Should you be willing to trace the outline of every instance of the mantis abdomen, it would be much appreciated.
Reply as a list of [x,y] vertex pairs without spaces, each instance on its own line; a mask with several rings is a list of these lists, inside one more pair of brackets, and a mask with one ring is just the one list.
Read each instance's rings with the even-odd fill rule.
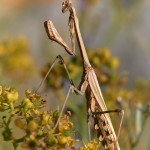
[[118,150],[120,150],[120,148],[118,144],[118,142],[116,142],[116,136],[113,129],[112,128],[108,120],[109,119],[108,114],[98,114],[96,113],[102,112],[102,111],[90,87],[90,85],[88,85],[85,93],[86,94],[87,104],[87,111],[89,117],[90,113],[94,114],[92,116],[94,120],[94,129],[97,133],[97,136],[100,141],[105,148],[106,149],[110,150],[114,150],[116,146],[116,148]]

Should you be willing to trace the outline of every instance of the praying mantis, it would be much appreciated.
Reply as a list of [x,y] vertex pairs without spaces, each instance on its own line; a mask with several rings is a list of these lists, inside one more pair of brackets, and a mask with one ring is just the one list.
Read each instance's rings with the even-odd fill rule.
[[[88,128],[89,140],[91,140],[90,129],[90,123],[89,118],[91,114],[94,120],[94,128],[97,132],[97,136],[98,138],[101,142],[105,149],[113,150],[115,149],[120,150],[119,144],[118,143],[118,139],[121,127],[123,121],[124,111],[119,109],[114,110],[110,110],[108,111],[104,100],[102,94],[95,72],[90,63],[88,58],[82,38],[79,27],[78,18],[77,18],[75,9],[72,5],[72,0],[64,0],[63,4],[62,5],[62,11],[64,14],[67,10],[68,11],[70,12],[69,21],[70,34],[72,46],[72,50],[71,50],[61,37],[55,28],[51,20],[45,21],[44,25],[48,36],[50,40],[54,41],[61,45],[65,49],[68,54],[75,56],[75,36],[74,36],[76,33],[76,36],[80,51],[82,59],[83,67],[83,73],[80,84],[79,85],[76,89],[72,81],[67,68],[62,57],[58,55],[52,64],[44,78],[41,82],[39,86],[36,91],[37,92],[49,74],[51,70],[56,62],[57,59],[59,59],[59,63],[63,65],[66,71],[70,81],[70,87],[66,97],[58,119],[53,129],[53,133],[54,132],[59,123],[60,118],[62,114],[71,91],[81,95],[85,94],[86,95],[87,103],[87,118]],[[111,112],[116,112],[120,114],[121,114],[121,119],[118,131],[117,136],[116,136],[110,117],[108,113],[113,113]]]

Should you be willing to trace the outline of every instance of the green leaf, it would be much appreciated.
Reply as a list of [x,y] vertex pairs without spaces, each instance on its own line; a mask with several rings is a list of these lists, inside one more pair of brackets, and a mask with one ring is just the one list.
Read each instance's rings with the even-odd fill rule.
[[40,106],[41,103],[37,100],[36,99],[33,103],[36,108]]

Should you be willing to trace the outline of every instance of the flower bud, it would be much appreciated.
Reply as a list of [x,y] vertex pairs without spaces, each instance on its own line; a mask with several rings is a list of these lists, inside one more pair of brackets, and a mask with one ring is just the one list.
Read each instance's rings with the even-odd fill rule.
[[77,150],[87,150],[87,148],[83,147],[79,147],[79,149]]
[[36,130],[37,128],[37,123],[33,120],[31,121],[30,121],[27,127],[28,131],[30,131],[31,132]]
[[47,142],[48,145],[51,146],[55,145],[59,142],[58,141],[54,136],[50,136],[50,137]]
[[59,139],[59,144],[61,145],[65,145],[68,141],[67,137],[63,136],[60,136]]
[[109,49],[108,48],[104,48],[103,53],[102,51],[103,60],[106,61],[111,57],[111,54]]
[[31,91],[30,90],[26,90],[25,93],[27,98],[29,98],[29,97],[31,93]]
[[49,123],[49,126],[52,122],[52,116],[46,112],[43,112],[42,116],[41,114],[40,124],[43,126],[48,125]]
[[53,118],[57,120],[59,116],[59,111],[57,109],[53,114]]
[[73,127],[73,123],[69,121],[67,122],[66,122],[63,128],[66,130],[69,129]]
[[22,103],[25,109],[26,108],[27,109],[34,108],[34,104],[29,100],[31,99],[25,98],[24,98],[22,102]]
[[93,64],[94,66],[98,66],[99,67],[101,65],[100,60],[101,59],[97,56],[96,55],[93,59]]
[[119,67],[120,63],[118,58],[116,57],[112,58],[108,63],[108,65],[110,68],[111,69],[115,70]]
[[38,129],[37,134],[37,136],[41,136],[45,133],[40,129]]
[[21,129],[24,129],[25,128],[25,124],[23,123],[21,119],[15,119],[14,124]]

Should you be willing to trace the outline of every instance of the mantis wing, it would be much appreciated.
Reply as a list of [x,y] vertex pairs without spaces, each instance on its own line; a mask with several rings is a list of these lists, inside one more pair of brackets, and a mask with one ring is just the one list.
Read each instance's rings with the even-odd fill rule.
[[[90,86],[91,89],[100,107],[101,111],[106,111],[107,109],[107,108],[102,95],[99,84],[98,85],[98,81],[95,73],[93,69],[91,69],[88,74],[88,79]],[[110,127],[113,133],[115,139],[116,141],[116,136],[111,120],[109,114],[105,114],[106,120],[107,120]],[[117,145],[118,147],[118,143],[117,141]]]
[[106,105],[101,92],[100,87],[98,82],[97,77],[93,69],[91,69],[88,74],[88,80],[92,91],[100,107],[100,108],[102,111],[106,111],[107,109]]

